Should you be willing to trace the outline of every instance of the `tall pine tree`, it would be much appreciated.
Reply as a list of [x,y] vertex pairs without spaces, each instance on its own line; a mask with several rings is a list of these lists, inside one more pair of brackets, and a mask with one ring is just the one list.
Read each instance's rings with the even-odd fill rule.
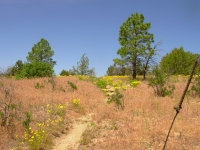
[[149,28],[150,30],[151,24],[152,23],[144,23],[144,19],[145,19],[143,14],[141,14],[135,13],[137,14],[133,14],[121,25],[119,33],[119,39],[118,39],[121,46],[121,47],[117,52],[126,62],[131,63],[132,67],[132,75],[133,79],[136,79],[137,71],[137,63],[139,58],[142,57],[148,53],[148,49],[150,49],[152,41],[153,42],[154,42],[153,38],[154,38],[153,34],[148,33]]

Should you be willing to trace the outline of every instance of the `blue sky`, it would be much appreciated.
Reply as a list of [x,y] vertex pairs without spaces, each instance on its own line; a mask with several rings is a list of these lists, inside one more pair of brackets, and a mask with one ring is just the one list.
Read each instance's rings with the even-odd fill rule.
[[116,53],[120,46],[118,41],[119,29],[123,22],[126,21],[129,16],[137,12],[145,15],[145,22],[151,22],[151,28],[149,32],[154,34],[155,44],[162,39],[163,43],[160,47],[159,59],[168,52],[177,47],[183,46],[185,51],[189,51],[200,54],[200,0],[0,0],[0,68],[5,68],[14,65],[17,60],[26,61],[26,57],[31,50],[33,46],[43,38],[49,42],[51,47],[55,52],[53,59],[58,62],[54,69],[57,75],[60,73],[62,69],[68,70],[72,68],[72,66],[76,66],[84,52],[89,59],[90,64],[90,68],[94,67],[96,72],[97,76],[105,75],[108,67],[113,64],[113,59],[119,57]]

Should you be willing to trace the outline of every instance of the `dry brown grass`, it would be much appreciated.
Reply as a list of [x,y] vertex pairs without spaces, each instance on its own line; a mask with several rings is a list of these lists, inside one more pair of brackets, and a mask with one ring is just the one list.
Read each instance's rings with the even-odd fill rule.
[[[13,103],[17,104],[21,103],[21,106],[19,110],[20,114],[21,120],[14,120],[12,127],[14,132],[12,133],[8,132],[3,126],[0,126],[0,150],[7,150],[15,144],[16,140],[15,136],[18,135],[18,136],[23,135],[24,131],[22,123],[25,119],[25,112],[27,111],[32,113],[33,117],[31,122],[31,126],[34,126],[38,122],[43,121],[47,119],[45,115],[46,113],[45,108],[47,104],[64,104],[68,103],[66,118],[73,119],[79,116],[92,111],[101,101],[105,97],[101,90],[94,85],[90,82],[80,81],[75,77],[64,77],[60,78],[56,78],[56,87],[54,91],[52,91],[52,85],[48,82],[48,78],[33,79],[27,80],[15,80],[11,79],[1,78],[1,82],[3,83],[6,88],[12,85],[13,89]],[[81,100],[81,104],[84,108],[84,112],[78,113],[71,109],[72,101],[73,98],[78,98]],[[67,81],[73,82],[78,88],[78,90],[72,90]],[[44,88],[38,89],[35,88],[36,83],[40,83],[40,84],[44,85]],[[65,91],[60,90],[61,86]],[[0,95],[2,99],[5,95]]]
[[[124,92],[125,110],[123,111],[117,111],[114,106],[108,105],[102,106],[97,109],[97,113],[95,119],[98,124],[99,121],[100,128],[104,133],[105,127],[102,122],[106,120],[111,126],[113,121],[116,122],[117,130],[107,130],[108,133],[103,136],[99,135],[99,140],[93,148],[94,149],[119,149],[117,150],[125,149],[129,150],[130,149],[136,150],[147,149],[162,149],[168,131],[172,120],[175,114],[175,110],[173,108],[178,102],[184,89],[186,83],[186,79],[179,79],[179,82],[176,82],[176,89],[173,97],[165,97],[163,98],[155,96],[153,90],[148,88],[147,83],[144,82],[134,89],[129,89]],[[186,97],[181,112],[176,120],[169,139],[166,149],[175,149],[179,150],[186,149],[200,149],[200,137],[199,133],[200,129],[199,125],[200,125],[199,119],[200,115],[200,107],[199,98],[193,99],[189,97]]]
[[[23,103],[20,111],[23,118],[26,111],[32,112],[33,116],[32,125],[45,118],[43,106],[50,104],[59,103],[63,104],[68,103],[66,119],[74,119],[79,116],[89,113],[94,113],[93,121],[98,130],[94,132],[96,136],[92,141],[94,142],[88,146],[81,146],[81,149],[92,149],[125,150],[162,149],[170,125],[175,113],[174,107],[178,102],[184,89],[187,79],[181,78],[177,79],[175,83],[176,90],[172,97],[158,97],[154,95],[154,91],[148,87],[147,83],[143,82],[136,88],[130,88],[123,92],[125,105],[124,111],[120,110],[117,110],[114,104],[107,104],[104,102],[105,96],[100,89],[96,87],[93,83],[79,80],[75,77],[56,77],[56,89],[53,91],[50,83],[45,83],[44,80],[48,81],[48,78],[25,80],[2,79],[2,81],[5,85],[9,86],[10,83],[14,87],[13,96],[14,94],[13,100],[17,103]],[[174,124],[166,149],[180,150],[187,149],[195,150],[200,149],[200,103],[200,98],[192,98],[187,96],[183,104],[183,108]],[[9,133],[2,127],[0,127],[0,149],[7,150],[15,144],[16,140],[15,135],[22,135],[24,131],[21,121],[15,120],[14,130],[13,133]],[[78,113],[71,107],[72,102],[70,101],[74,98],[78,98],[81,100],[81,104],[84,108],[84,112]],[[78,90],[73,91],[68,84],[67,81],[75,83],[78,89]],[[39,89],[35,89],[35,85],[37,82],[44,83],[44,88]],[[65,91],[60,90],[61,86]]]

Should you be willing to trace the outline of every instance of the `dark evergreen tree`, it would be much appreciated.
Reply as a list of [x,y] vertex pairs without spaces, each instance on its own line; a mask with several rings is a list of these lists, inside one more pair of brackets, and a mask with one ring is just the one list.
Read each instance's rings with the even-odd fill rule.
[[184,48],[182,47],[178,48],[176,48],[171,51],[171,52],[166,54],[166,55],[162,57],[160,64],[161,69],[166,73],[173,75],[189,75],[191,71],[191,69],[197,56],[197,54],[192,54],[194,53],[184,51]]
[[144,16],[145,15],[136,13],[137,14],[133,14],[124,22],[120,28],[119,37],[119,42],[121,46],[121,47],[117,52],[124,60],[132,65],[132,75],[133,79],[136,79],[137,71],[137,60],[141,57],[142,57],[148,53],[150,53],[148,51],[150,48],[152,42],[154,42],[153,37],[154,37],[153,34],[148,33],[149,28],[150,30],[151,24],[152,23],[144,23]]
[[52,76],[54,71],[53,72],[53,68],[56,63],[57,62],[53,61],[52,56],[54,55],[54,51],[51,48],[47,40],[46,40],[42,38],[39,42],[32,47],[32,51],[28,53],[27,59],[27,63],[26,63],[22,65],[22,63],[23,62],[19,61],[16,63],[16,67],[18,71],[16,75],[18,79],[19,78],[24,78],[41,77]]
[[28,56],[27,57],[26,56],[28,63],[39,62],[44,62],[49,64],[53,67],[56,63],[56,61],[53,61],[52,56],[54,55],[54,51],[51,48],[47,40],[46,40],[42,38],[39,42],[32,47],[32,51],[30,52],[28,52]]
[[67,71],[63,69],[60,74],[60,76],[69,76],[70,75],[69,71]]

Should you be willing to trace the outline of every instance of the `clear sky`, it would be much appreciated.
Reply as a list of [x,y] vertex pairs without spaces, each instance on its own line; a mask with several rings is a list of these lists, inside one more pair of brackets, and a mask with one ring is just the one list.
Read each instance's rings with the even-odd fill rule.
[[126,21],[129,16],[137,12],[145,15],[145,22],[151,22],[151,28],[149,32],[154,34],[155,45],[162,38],[163,44],[158,48],[162,50],[160,53],[160,58],[173,49],[183,46],[185,51],[189,51],[200,54],[200,0],[0,0],[0,67],[5,68],[14,65],[17,60],[26,61],[26,57],[31,50],[33,46],[43,38],[49,42],[52,49],[56,54],[52,57],[58,63],[54,68],[56,75],[60,73],[62,69],[68,70],[72,68],[72,66],[76,66],[84,52],[89,59],[90,68],[94,67],[96,72],[97,76],[105,75],[108,67],[113,64],[113,59],[119,57],[116,53],[120,46],[118,41],[119,29],[123,22]]

